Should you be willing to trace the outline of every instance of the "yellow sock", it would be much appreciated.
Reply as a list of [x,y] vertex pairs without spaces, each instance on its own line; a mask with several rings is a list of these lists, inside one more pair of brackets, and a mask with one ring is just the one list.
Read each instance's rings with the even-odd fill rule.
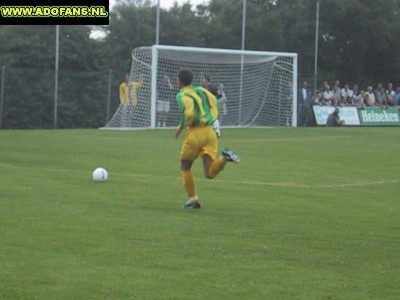
[[181,171],[182,176],[185,190],[186,190],[189,197],[189,198],[193,198],[198,196],[196,194],[195,183],[195,179],[193,175],[191,170],[184,170],[186,171]]
[[208,171],[208,176],[209,174],[210,178],[213,178],[218,175],[218,173],[222,171],[224,169],[226,162],[223,158],[222,156],[213,161],[213,162],[210,167]]

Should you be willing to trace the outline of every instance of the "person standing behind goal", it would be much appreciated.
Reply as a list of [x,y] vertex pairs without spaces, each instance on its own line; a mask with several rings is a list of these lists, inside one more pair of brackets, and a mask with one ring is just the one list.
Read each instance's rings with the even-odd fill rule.
[[[203,77],[203,82],[202,87],[208,90],[209,91],[219,99],[220,95],[218,92],[218,90],[214,84],[212,83],[211,76],[207,74],[204,74]],[[219,119],[216,119],[213,125],[216,133],[219,138],[221,136],[220,123]]]
[[[217,94],[218,92],[218,98],[217,96],[220,106],[220,113],[219,117],[217,121],[219,122],[218,126],[220,127],[222,123],[223,117],[227,115],[228,114],[227,105],[227,98],[224,89],[224,84],[219,82]],[[221,133],[219,130],[219,135],[220,137]],[[215,121],[214,125],[216,123]]]
[[165,74],[163,77],[163,79],[158,81],[157,96],[157,104],[156,108],[157,116],[157,127],[166,127],[166,123],[168,114],[170,109],[170,102],[169,100],[172,92],[174,88],[170,80],[169,76]]
[[180,154],[181,166],[181,173],[185,190],[189,198],[183,208],[191,208],[198,209],[202,207],[198,197],[195,184],[195,180],[191,169],[194,161],[200,156],[203,158],[203,168],[205,177],[211,179],[224,169],[226,162],[232,162],[239,163],[240,159],[239,155],[228,148],[224,148],[221,156],[217,158],[218,144],[218,139],[212,127],[212,125],[217,118],[219,113],[218,100],[214,95],[204,88],[192,85],[193,79],[193,73],[187,69],[181,69],[178,74],[178,85],[180,90],[176,96],[176,100],[182,113],[181,123],[176,127],[175,137],[178,138],[181,132],[187,127],[187,130],[182,145]]
[[121,122],[121,127],[126,127],[130,126],[132,116],[133,112],[136,107],[138,101],[137,94],[138,89],[143,85],[143,75],[140,75],[138,81],[130,81],[130,75],[127,71],[124,76],[124,80],[119,86],[119,95],[120,103],[122,111]]

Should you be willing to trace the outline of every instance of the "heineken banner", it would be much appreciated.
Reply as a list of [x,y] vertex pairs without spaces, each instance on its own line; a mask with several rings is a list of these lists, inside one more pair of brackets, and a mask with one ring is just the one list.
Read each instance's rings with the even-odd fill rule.
[[359,109],[359,116],[361,125],[366,126],[400,126],[400,119],[399,108],[390,108],[384,109],[375,107],[377,108],[371,108]]

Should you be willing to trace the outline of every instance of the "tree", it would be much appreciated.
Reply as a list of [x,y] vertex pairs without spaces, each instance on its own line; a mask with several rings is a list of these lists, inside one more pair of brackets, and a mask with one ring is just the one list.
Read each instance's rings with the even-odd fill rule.
[[[1,26],[0,31],[0,37],[4,51],[0,53],[0,63],[6,67],[4,115],[4,128],[52,128],[54,111],[54,88],[55,26]],[[97,126],[104,122],[105,102],[98,99],[105,99],[107,78],[102,83],[99,77],[93,77],[90,85],[87,80],[88,76],[86,72],[99,72],[104,66],[97,42],[89,38],[90,30],[89,26],[62,26],[61,31],[60,43],[59,110],[61,127],[80,127]],[[68,73],[71,69],[73,74]]]
[[122,73],[130,70],[131,62],[131,51],[136,47],[154,44],[155,38],[155,8],[147,4],[139,7],[134,4],[125,4],[123,1],[121,4],[117,4],[114,9],[110,14],[110,24],[108,28],[108,34],[105,41],[108,45],[108,49],[110,50],[109,62],[108,66]]
[[400,56],[397,50],[400,45],[398,38],[400,34],[400,29],[398,25],[400,20],[400,14],[397,13],[399,5],[398,1],[382,1],[366,0],[360,1],[326,0],[321,3],[321,33],[322,40],[320,48],[320,67],[325,74],[331,74],[329,79],[333,81],[332,75],[346,81],[363,83],[361,85],[374,84],[378,82],[399,81],[399,64]]

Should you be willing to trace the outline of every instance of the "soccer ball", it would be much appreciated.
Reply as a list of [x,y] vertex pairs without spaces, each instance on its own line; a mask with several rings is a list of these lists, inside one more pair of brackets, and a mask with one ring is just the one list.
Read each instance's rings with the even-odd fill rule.
[[108,178],[108,171],[107,173],[106,169],[99,167],[94,170],[92,174],[93,180],[97,182],[103,182],[107,180]]

